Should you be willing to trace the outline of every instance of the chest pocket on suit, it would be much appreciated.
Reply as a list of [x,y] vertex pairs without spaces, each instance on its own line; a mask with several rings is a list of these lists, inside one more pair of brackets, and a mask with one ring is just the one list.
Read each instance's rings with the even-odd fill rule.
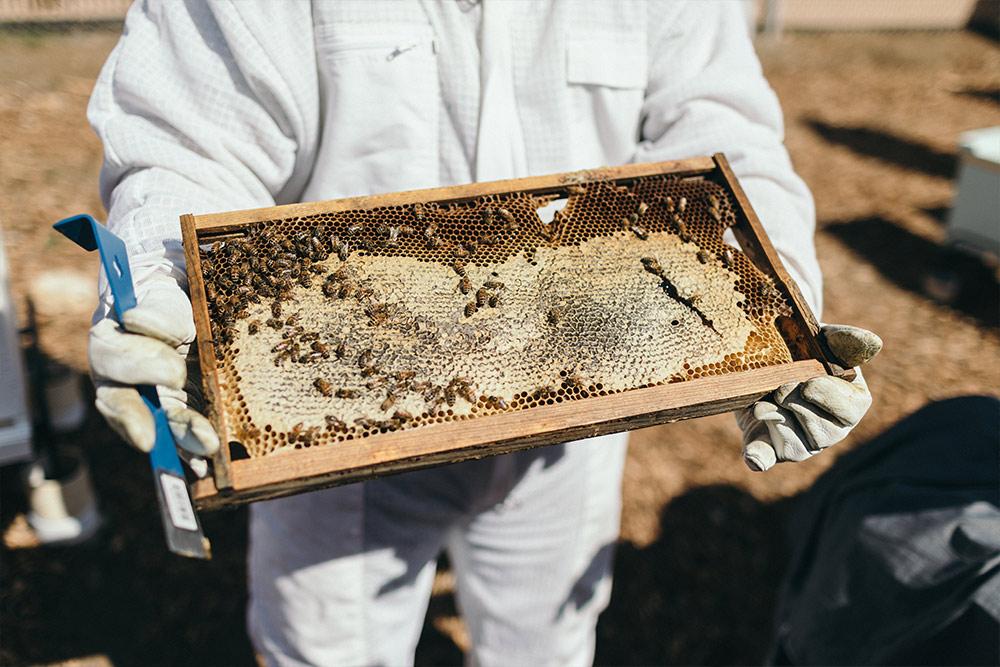
[[316,41],[323,92],[324,128],[317,168],[324,173],[313,173],[328,186],[322,197],[358,195],[431,186],[436,185],[438,170],[438,119],[440,100],[437,64],[432,31],[429,25],[417,23],[384,24],[334,23],[317,28]]
[[617,35],[602,34],[573,34],[568,37],[566,52],[566,78],[577,138],[596,152],[592,159],[602,159],[612,164],[627,160],[631,155],[638,136],[640,120],[648,76],[647,46],[642,32]]

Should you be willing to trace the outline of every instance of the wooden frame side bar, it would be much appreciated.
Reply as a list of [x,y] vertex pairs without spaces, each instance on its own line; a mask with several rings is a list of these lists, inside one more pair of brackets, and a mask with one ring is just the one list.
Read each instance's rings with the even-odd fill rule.
[[533,420],[525,420],[522,413],[497,414],[466,422],[450,422],[340,443],[333,447],[321,447],[232,462],[232,495],[220,494],[211,478],[196,482],[193,495],[200,510],[289,495],[304,490],[344,484],[371,477],[419,469],[442,463],[499,454],[638,428],[745,407],[786,382],[803,381],[826,373],[820,361],[808,360],[737,373],[639,389],[606,396],[576,400],[533,409]]
[[735,176],[723,153],[716,153],[712,158],[718,169],[724,185],[729,189],[744,214],[733,228],[733,232],[743,251],[757,267],[771,277],[782,291],[790,298],[794,306],[791,322],[795,331],[788,331],[789,326],[784,327],[786,338],[794,338],[785,342],[791,346],[794,342],[800,348],[798,356],[814,358],[821,361],[829,374],[839,375],[839,367],[835,367],[819,340],[819,324],[795,282],[787,272],[779,255],[767,236],[762,224]]
[[618,167],[606,167],[567,173],[416,190],[385,194],[354,197],[314,202],[193,216],[196,230],[236,227],[263,221],[311,215],[318,213],[402,205],[431,201],[456,201],[491,195],[518,191],[535,193],[560,190],[571,184],[655,175],[667,175],[688,176],[711,172],[717,167],[712,158],[700,157],[687,160],[623,165]]
[[189,292],[195,325],[200,370],[202,374],[202,385],[207,411],[220,438],[220,449],[213,457],[213,470],[215,486],[219,489],[228,489],[232,484],[231,477],[228,428],[220,411],[214,409],[221,396],[215,359],[214,343],[212,337],[210,320],[200,260],[199,244],[193,215],[185,214],[180,219],[183,245],[186,257],[186,268]]

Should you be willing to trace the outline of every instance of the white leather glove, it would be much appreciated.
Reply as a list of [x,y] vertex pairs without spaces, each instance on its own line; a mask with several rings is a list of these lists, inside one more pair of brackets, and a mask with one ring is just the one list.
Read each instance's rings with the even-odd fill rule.
[[755,471],[768,470],[778,462],[804,460],[840,441],[858,424],[871,405],[872,397],[858,367],[873,358],[881,349],[882,341],[877,335],[864,329],[843,325],[822,326],[820,333],[830,351],[845,368],[855,367],[856,378],[851,382],[832,376],[824,376],[783,385],[770,395],[749,407],[736,412],[737,421],[743,433],[743,457],[748,467]]
[[[219,440],[209,421],[189,406],[191,401],[200,401],[200,390],[196,381],[188,382],[188,352],[195,335],[191,304],[185,292],[169,277],[151,277],[137,306],[124,314],[121,325],[109,316],[99,321],[90,329],[88,352],[91,372],[96,388],[96,407],[116,432],[131,445],[144,452],[151,451],[155,438],[154,420],[133,385],[146,384],[155,385],[176,443],[187,452],[198,457],[210,456],[218,450]],[[184,456],[194,471],[202,477],[207,466],[203,460]],[[197,367],[197,360],[193,356],[190,361]]]

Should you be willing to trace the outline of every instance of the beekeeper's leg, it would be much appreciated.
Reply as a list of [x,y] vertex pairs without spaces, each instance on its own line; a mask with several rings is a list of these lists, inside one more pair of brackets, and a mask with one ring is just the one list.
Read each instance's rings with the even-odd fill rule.
[[483,461],[407,474],[256,504],[251,509],[249,574],[250,586],[248,626],[256,650],[271,665],[411,665],[429,598],[437,559],[448,529],[466,513],[471,490],[486,485],[490,471]]
[[459,603],[473,645],[468,662],[485,667],[496,665],[590,665],[593,659],[597,616],[608,604],[611,585],[611,562],[619,530],[621,501],[620,494],[627,438],[624,433],[506,456],[513,486],[503,502],[474,516],[466,527],[453,530],[447,546],[455,569]]

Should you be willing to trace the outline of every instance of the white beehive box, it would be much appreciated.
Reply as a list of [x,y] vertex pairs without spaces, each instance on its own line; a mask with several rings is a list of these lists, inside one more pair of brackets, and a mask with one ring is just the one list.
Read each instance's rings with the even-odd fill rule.
[[988,253],[995,257],[1000,256],[1000,126],[965,132],[960,138],[961,156],[954,203],[948,221],[948,237],[952,242],[975,251]]
[[8,287],[6,256],[3,247],[3,239],[0,233],[0,465],[28,459],[31,453],[31,423],[27,405],[23,364],[18,341],[18,332],[13,305]]

